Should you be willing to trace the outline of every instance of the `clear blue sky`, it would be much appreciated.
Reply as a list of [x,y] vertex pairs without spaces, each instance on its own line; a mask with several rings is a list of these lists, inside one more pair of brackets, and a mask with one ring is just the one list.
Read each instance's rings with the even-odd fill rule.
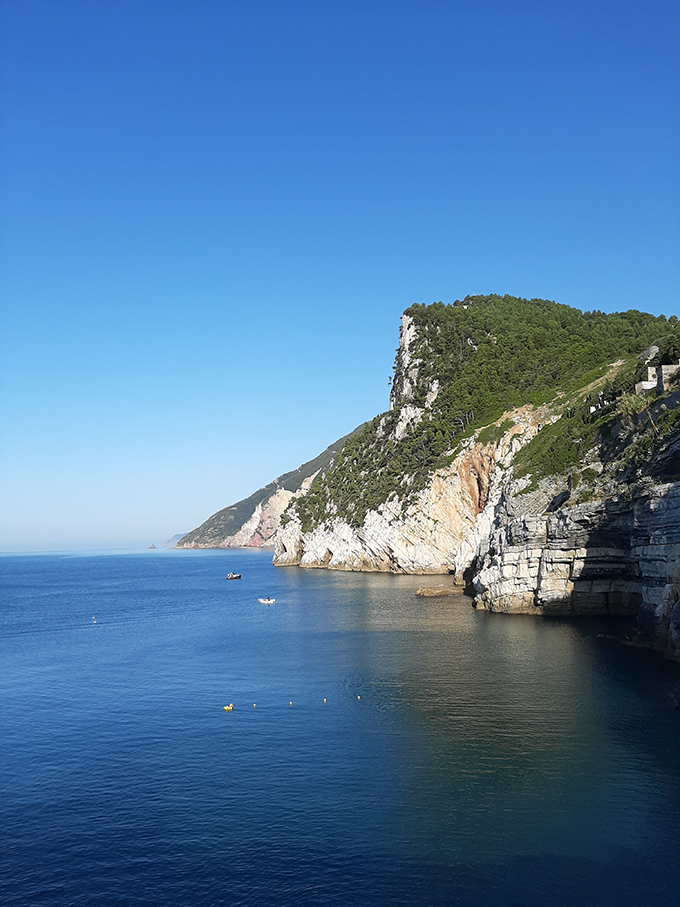
[[148,545],[194,527],[214,512],[315,455],[336,438],[385,408],[400,314],[409,304],[492,292],[553,299],[576,307],[678,314],[680,9],[676,1],[370,0],[6,0],[0,3],[2,43],[1,232],[1,550]]

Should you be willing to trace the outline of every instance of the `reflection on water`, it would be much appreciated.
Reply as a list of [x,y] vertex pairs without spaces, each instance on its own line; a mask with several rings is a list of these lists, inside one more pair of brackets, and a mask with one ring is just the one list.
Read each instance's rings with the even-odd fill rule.
[[[608,856],[614,843],[610,831],[616,829],[616,844],[631,837],[640,844],[641,829],[648,825],[647,816],[663,811],[657,777],[635,777],[634,783],[644,787],[640,813],[627,820],[630,775],[641,757],[630,751],[635,738],[625,740],[626,750],[618,752],[617,737],[624,734],[626,714],[631,705],[619,683],[613,691],[605,666],[613,643],[600,641],[594,632],[605,625],[592,623],[586,636],[572,624],[473,612],[468,598],[415,598],[414,591],[423,579],[372,575],[312,578],[297,571],[290,581],[299,589],[310,583],[321,583],[335,632],[352,633],[357,675],[372,678],[363,699],[378,710],[391,713],[386,731],[399,748],[390,754],[400,762],[396,775],[403,784],[403,799],[392,797],[389,828],[403,830],[403,838],[392,833],[393,843],[445,861],[453,853],[474,860],[539,850],[585,857]],[[306,618],[297,611],[298,628]],[[409,757],[405,766],[401,750]]]
[[[160,552],[154,556],[83,558],[3,558],[2,679],[6,737],[0,818],[8,832],[0,896],[34,904],[143,903],[347,904],[352,903],[548,903],[639,903],[651,893],[667,897],[675,884],[670,854],[678,852],[680,807],[678,714],[668,705],[667,688],[679,679],[678,666],[599,637],[603,621],[572,623],[474,612],[465,597],[416,598],[424,578],[272,568],[267,552]],[[239,584],[223,581],[228,569],[244,573]],[[271,609],[256,603],[266,593],[277,598]]]

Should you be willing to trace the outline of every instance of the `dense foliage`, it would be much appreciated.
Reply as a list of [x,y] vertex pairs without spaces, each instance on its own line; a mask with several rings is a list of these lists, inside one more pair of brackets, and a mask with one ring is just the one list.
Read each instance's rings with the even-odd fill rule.
[[539,479],[549,475],[563,474],[579,465],[582,461],[584,454],[591,449],[598,439],[598,426],[589,413],[589,407],[584,404],[569,408],[558,421],[545,426],[537,436],[525,447],[518,452],[515,462],[517,477],[531,474],[533,481],[529,489],[535,486]]
[[[360,526],[369,510],[374,510],[395,495],[408,499],[424,487],[433,471],[451,460],[459,441],[480,426],[488,425],[513,407],[528,403],[538,404],[552,400],[559,393],[568,395],[602,374],[614,360],[629,358],[677,329],[677,324],[639,311],[606,314],[599,311],[585,312],[544,300],[494,296],[467,297],[452,304],[414,305],[405,311],[416,327],[408,362],[398,353],[395,364],[392,395],[394,410],[376,418],[348,441],[334,466],[294,505],[305,532],[335,515],[344,517],[351,525]],[[423,408],[423,418],[399,441],[394,435],[404,404]],[[579,445],[565,442],[555,454],[557,464],[578,456]],[[440,389],[430,409],[424,407],[436,381]],[[633,383],[635,368],[631,365],[619,381]]]
[[619,413],[632,426],[639,410],[645,406],[645,398],[633,396],[635,381],[641,377],[641,362],[631,357],[613,378],[599,385],[596,391],[578,399],[566,407],[558,421],[545,426],[531,442],[519,451],[515,459],[515,473],[518,478],[531,473],[533,479],[532,488],[539,479],[547,476],[563,474],[579,465],[586,453],[595,445],[602,434],[608,435],[613,421]]

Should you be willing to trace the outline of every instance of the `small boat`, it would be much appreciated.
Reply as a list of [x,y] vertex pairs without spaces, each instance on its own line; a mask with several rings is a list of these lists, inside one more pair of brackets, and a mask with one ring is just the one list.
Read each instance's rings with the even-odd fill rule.
[[229,580],[236,580],[241,579],[242,575],[243,574],[237,573],[239,574],[231,573],[231,572],[227,574],[226,579]]
[[233,709],[233,704],[230,704],[223,707],[224,711],[232,711]]
[[258,598],[259,603],[270,605],[275,603],[275,599],[268,596],[267,598]]

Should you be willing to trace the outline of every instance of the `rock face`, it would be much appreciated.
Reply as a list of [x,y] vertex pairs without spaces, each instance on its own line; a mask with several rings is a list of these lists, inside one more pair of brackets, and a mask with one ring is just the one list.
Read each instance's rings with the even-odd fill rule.
[[479,552],[474,580],[475,607],[492,611],[560,616],[637,614],[640,629],[671,655],[680,655],[680,482],[649,485],[629,500],[615,498],[565,507],[557,512],[514,515],[517,498],[508,492],[498,511],[487,544]]
[[[680,438],[677,432],[661,437],[657,426],[678,411],[680,391],[675,391],[646,406],[638,421],[653,426],[655,442],[652,455],[637,465],[634,482],[628,465],[628,484],[608,483],[606,475],[613,464],[596,463],[601,473],[594,486],[597,500],[579,501],[571,486],[571,478],[556,476],[542,489],[524,495],[521,483],[507,481],[487,540],[480,545],[474,565],[472,584],[475,608],[506,613],[527,613],[549,616],[636,615],[640,635],[673,658],[680,659],[680,481]],[[619,418],[612,426],[609,447],[603,441],[598,452],[613,460],[631,452],[626,445],[637,436],[631,430],[627,442]]]
[[[450,465],[433,471],[425,487],[409,500],[408,485],[414,476],[406,476],[401,491],[367,512],[359,527],[334,511],[332,504],[321,523],[306,531],[296,510],[288,508],[275,535],[274,565],[416,574],[453,574],[460,582],[490,531],[506,480],[506,474],[518,450],[534,438],[544,424],[557,418],[548,408],[526,405],[504,414],[490,434],[488,425],[450,450]],[[396,448],[421,425],[436,417],[433,409],[443,390],[439,378],[429,370],[428,354],[432,358],[432,345],[423,344],[422,330],[411,315],[403,313],[388,412],[377,419],[376,436],[382,446]],[[475,344],[469,339],[462,342],[466,353],[459,356],[461,363]],[[359,480],[368,485],[371,481],[371,467]],[[464,438],[467,424],[460,419],[460,432]]]
[[[545,301],[473,296],[452,305],[413,306],[403,315],[388,410],[330,447],[321,456],[217,514],[180,541],[178,547],[229,547],[275,545],[274,565],[413,574],[448,574],[473,592],[477,609],[547,616],[636,615],[641,632],[671,656],[680,656],[680,366],[644,399],[631,394],[640,371],[637,351],[657,335],[653,316],[584,314]],[[680,331],[659,340],[666,352],[651,346],[641,358],[668,356],[680,344]],[[541,405],[519,405],[525,400],[552,401]],[[672,330],[664,318],[658,330]]]
[[[175,547],[180,548],[222,548],[261,547],[273,544],[272,538],[278,527],[280,516],[291,501],[296,497],[306,492],[317,473],[313,474],[302,481],[298,489],[292,491],[274,483],[274,490],[267,487],[268,494],[262,500],[241,502],[216,514],[195,530],[179,540]],[[230,511],[242,511],[244,502],[249,510],[253,503],[255,507],[245,521],[238,525],[238,518],[234,519]],[[233,531],[235,522],[239,527]]]
[[666,646],[667,652],[680,660],[680,557],[676,551],[674,555],[669,562],[667,573],[668,582],[664,588],[662,603],[662,610],[661,625],[663,629],[664,616],[668,613],[668,620]]
[[344,570],[363,570],[415,574],[453,573],[459,580],[473,560],[482,542],[487,539],[504,486],[506,472],[518,450],[536,435],[540,427],[549,417],[545,411],[526,406],[505,415],[511,425],[499,440],[481,445],[474,436],[466,442],[449,467],[436,471],[428,485],[410,506],[397,499],[389,500],[375,511],[369,511],[362,526],[356,529],[341,519],[335,519],[307,533],[303,532],[299,519],[294,516],[276,532],[274,565],[281,566],[323,567]]
[[[307,491],[311,483],[318,473],[314,473],[305,479],[296,491],[291,491],[283,487],[278,487],[274,493],[257,504],[251,516],[236,532],[220,540],[217,547],[226,548],[249,547],[260,547],[272,545],[272,538],[277,529],[281,515],[291,501]],[[207,547],[193,541],[184,541],[179,547]]]

